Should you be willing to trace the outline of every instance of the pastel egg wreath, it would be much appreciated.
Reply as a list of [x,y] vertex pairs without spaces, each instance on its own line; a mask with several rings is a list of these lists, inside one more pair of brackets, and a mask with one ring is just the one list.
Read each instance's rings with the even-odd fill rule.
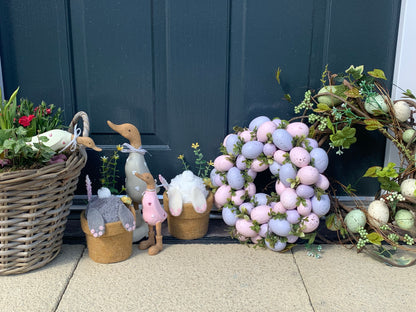
[[[330,198],[325,192],[329,187],[328,179],[323,174],[328,165],[328,157],[326,152],[318,146],[317,141],[309,137],[309,127],[301,122],[288,122],[277,118],[272,120],[266,116],[259,116],[252,120],[247,128],[235,128],[236,132],[226,136],[222,146],[222,154],[216,158],[210,176],[215,196],[215,205],[222,210],[222,217],[225,223],[233,228],[233,232],[238,239],[243,242],[252,242],[256,245],[269,248],[274,251],[282,251],[286,249],[287,245],[295,243],[298,239],[313,235],[319,224],[320,218],[328,213],[330,209]],[[257,192],[254,182],[258,173],[270,170],[275,191],[269,194]]]

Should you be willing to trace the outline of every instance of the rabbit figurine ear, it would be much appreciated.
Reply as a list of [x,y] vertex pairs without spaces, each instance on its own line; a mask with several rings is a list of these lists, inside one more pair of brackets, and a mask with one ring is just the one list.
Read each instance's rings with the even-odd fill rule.
[[196,212],[200,213],[204,213],[205,212],[207,208],[207,204],[205,196],[202,191],[201,189],[194,187],[191,194],[191,201],[194,208]]
[[182,212],[183,206],[182,195],[178,189],[173,188],[169,188],[168,193],[169,203],[169,207],[170,213],[174,216],[179,216]]

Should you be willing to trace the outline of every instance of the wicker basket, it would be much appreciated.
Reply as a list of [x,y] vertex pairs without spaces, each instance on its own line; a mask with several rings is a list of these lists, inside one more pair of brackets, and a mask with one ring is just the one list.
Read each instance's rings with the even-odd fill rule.
[[[42,267],[56,257],[60,251],[67,218],[72,201],[73,195],[76,189],[80,172],[87,162],[87,156],[84,147],[80,147],[68,157],[66,162],[53,164],[34,170],[22,170],[0,174],[0,275],[4,275],[22,273]],[[80,117],[83,122],[83,136],[88,136],[89,130],[89,122],[87,114],[79,111],[74,117],[69,128],[70,133],[74,131],[74,127],[78,122]]]
[[207,234],[209,222],[209,217],[213,204],[213,195],[211,191],[207,198],[207,210],[203,213],[197,213],[194,209],[191,203],[187,203],[183,204],[183,209],[182,213],[178,216],[174,216],[170,214],[169,207],[169,200],[166,192],[164,192],[163,197],[163,202],[164,208],[168,215],[167,217],[168,223],[168,229],[171,235],[179,239],[185,240],[189,240],[201,238]]

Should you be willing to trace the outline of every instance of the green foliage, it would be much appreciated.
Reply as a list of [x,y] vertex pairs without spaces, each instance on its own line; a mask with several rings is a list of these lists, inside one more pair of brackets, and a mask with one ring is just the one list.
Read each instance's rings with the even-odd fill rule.
[[334,134],[330,135],[330,139],[333,145],[333,147],[336,147],[349,148],[351,144],[355,143],[357,140],[355,136],[356,132],[356,128],[344,127],[343,129],[339,130]]
[[379,166],[375,166],[368,168],[366,172],[362,177],[370,177],[377,178],[380,184],[381,188],[387,191],[391,191],[400,192],[400,185],[393,179],[398,178],[399,174],[395,168],[397,164],[390,162],[387,166],[383,168]]

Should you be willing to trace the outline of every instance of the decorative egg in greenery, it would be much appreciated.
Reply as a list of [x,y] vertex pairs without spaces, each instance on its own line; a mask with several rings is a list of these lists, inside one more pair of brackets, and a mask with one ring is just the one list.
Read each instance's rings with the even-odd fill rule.
[[372,202],[371,202],[368,208],[368,212],[369,220],[370,224],[376,227],[378,227],[387,223],[389,219],[389,209],[386,203],[380,200],[376,200]]
[[365,100],[364,107],[367,112],[371,114],[375,114],[377,111],[381,111],[385,113],[389,112],[388,111],[388,107],[383,96],[382,96],[378,94],[373,96],[369,97]]
[[407,179],[402,182],[400,187],[401,191],[401,194],[404,196],[412,198],[416,198],[415,194],[416,188],[416,179]]
[[405,209],[401,209],[397,211],[395,216],[395,220],[398,226],[402,229],[406,230],[410,230],[414,226],[414,222],[415,222],[413,214],[409,211]]
[[411,110],[408,104],[404,101],[399,101],[393,104],[393,111],[395,116],[399,121],[403,122],[407,121],[410,117],[411,113]]
[[366,222],[366,217],[364,212],[359,209],[354,209],[347,213],[347,214],[344,219],[344,221],[349,231],[353,233],[357,233],[359,228],[365,226]]
[[413,129],[408,129],[404,131],[402,135],[403,141],[406,143],[410,143],[408,142],[412,141],[412,143],[416,140],[416,138],[415,138],[412,140],[412,138],[416,131]]
[[[348,90],[347,86],[341,85],[334,85],[330,86],[326,86],[319,90],[318,95],[324,93],[329,93],[333,94],[342,98],[346,98],[346,96],[344,92]],[[341,103],[343,102],[339,99],[331,95],[322,95],[318,97],[318,102],[324,104],[328,105],[330,107]]]

